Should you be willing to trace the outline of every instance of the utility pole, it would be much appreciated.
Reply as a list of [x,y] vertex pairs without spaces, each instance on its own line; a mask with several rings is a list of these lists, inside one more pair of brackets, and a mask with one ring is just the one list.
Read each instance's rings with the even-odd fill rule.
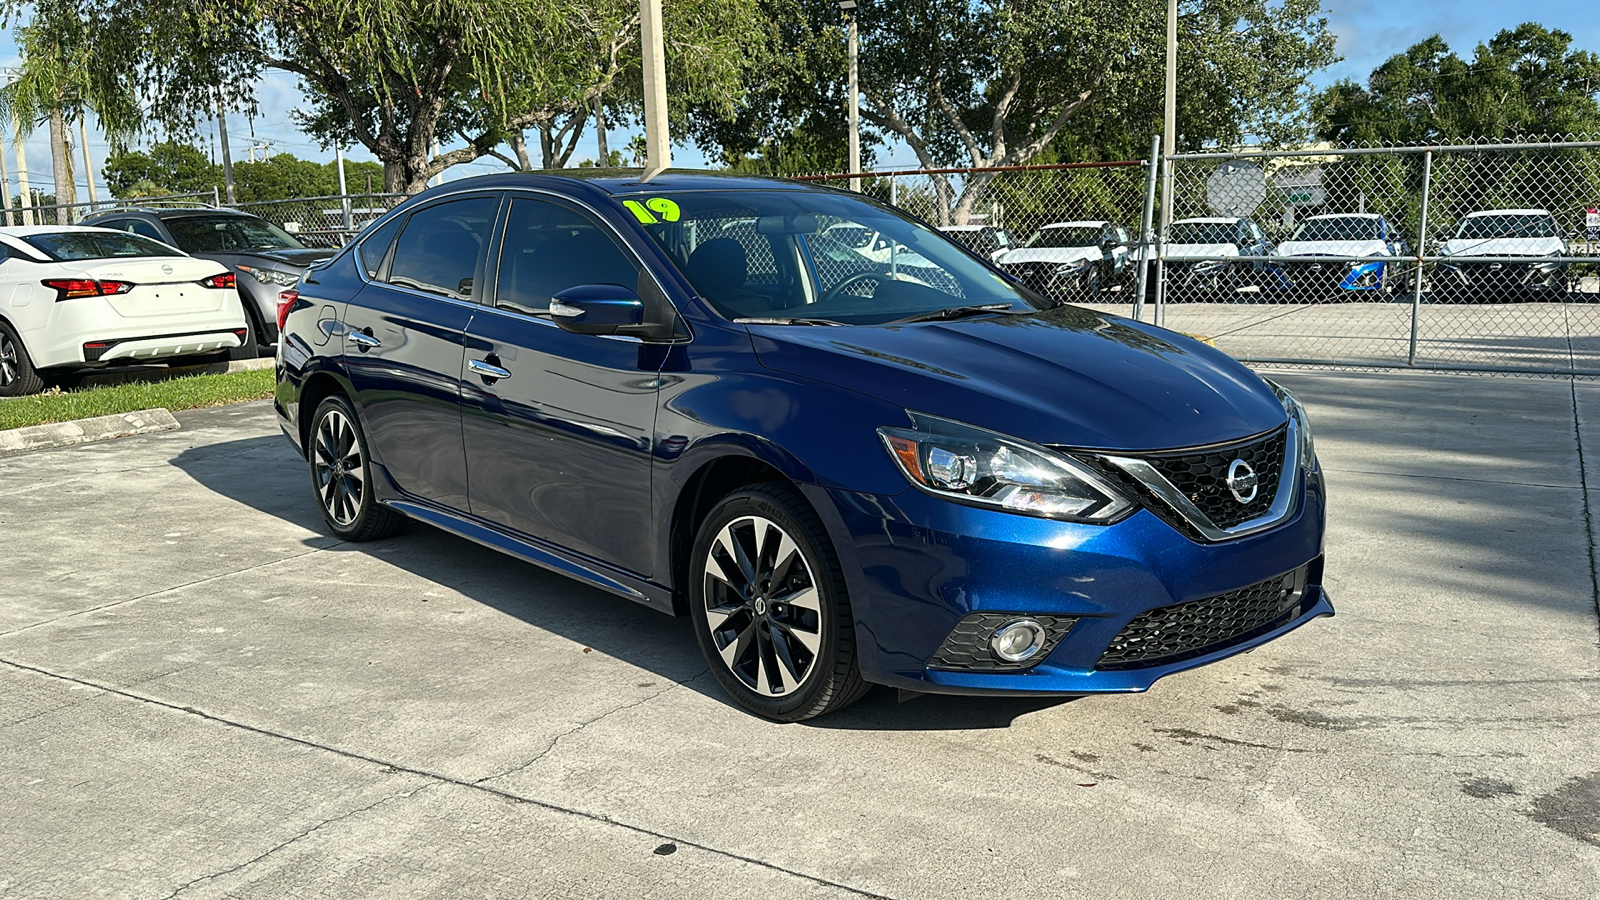
[[20,135],[20,131],[16,131],[18,136],[15,142],[15,149],[18,167],[19,194],[22,204],[23,225],[33,225],[34,221],[31,189],[29,185],[24,142]]
[[1157,298],[1154,324],[1161,325],[1164,321],[1165,282],[1164,261],[1166,249],[1165,239],[1172,219],[1173,183],[1173,163],[1171,158],[1175,152],[1176,61],[1177,57],[1177,0],[1167,0],[1166,71],[1164,107],[1162,168],[1163,178],[1161,217],[1161,240],[1157,243],[1160,254],[1157,263]]
[[13,206],[4,148],[0,145],[0,203],[3,203],[4,213],[0,220],[0,224],[7,226],[15,224],[11,214]]
[[226,115],[219,95],[217,102],[217,117],[226,194],[226,201],[230,206],[236,203],[236,194],[226,122]]
[[97,205],[97,197],[94,179],[94,170],[89,146],[87,138],[86,123],[87,114],[85,113],[79,116],[78,127],[87,184],[87,193],[92,211]]
[[662,11],[661,0],[641,0],[641,32],[643,63],[644,103],[646,138],[646,167],[640,182],[647,181],[671,166],[670,136],[668,129],[668,116]]
[[338,167],[339,192],[341,196],[342,218],[342,227],[348,231],[352,226],[352,210],[347,188],[343,149],[342,145],[336,147],[336,152]]
[[848,57],[848,171],[852,176],[849,180],[849,190],[859,192],[861,188],[861,179],[854,174],[861,170],[859,128],[858,33],[856,8],[859,0],[839,0],[839,7],[848,17],[847,53]]

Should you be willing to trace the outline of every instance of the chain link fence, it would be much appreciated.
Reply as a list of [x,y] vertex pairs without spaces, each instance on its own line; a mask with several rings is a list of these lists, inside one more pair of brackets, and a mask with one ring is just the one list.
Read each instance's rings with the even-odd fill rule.
[[1600,142],[1562,141],[1417,147],[1353,148],[1331,147],[1285,152],[1179,154],[1172,159],[1172,210],[1164,227],[1157,322],[1171,328],[1210,336],[1220,348],[1247,362],[1329,367],[1476,370],[1525,375],[1600,375]]
[[308,246],[331,248],[341,247],[367,225],[406,199],[411,195],[375,193],[239,203],[230,207],[259,216],[291,233]]

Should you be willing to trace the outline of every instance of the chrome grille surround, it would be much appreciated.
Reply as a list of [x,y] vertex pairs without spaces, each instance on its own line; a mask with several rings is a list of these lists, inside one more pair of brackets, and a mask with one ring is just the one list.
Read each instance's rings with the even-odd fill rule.
[[[1295,488],[1301,466],[1298,422],[1291,416],[1283,433],[1284,449],[1278,480],[1271,504],[1263,514],[1228,527],[1217,524],[1147,459],[1127,456],[1099,455],[1099,459],[1121,471],[1142,485],[1156,500],[1165,504],[1206,541],[1219,542],[1241,537],[1271,528],[1286,519],[1295,509]],[[1167,458],[1175,453],[1206,452],[1209,448],[1201,447],[1182,451],[1164,452],[1158,455]],[[1275,428],[1272,433],[1257,438],[1262,441],[1271,440],[1280,432]],[[1244,442],[1229,442],[1235,446]]]

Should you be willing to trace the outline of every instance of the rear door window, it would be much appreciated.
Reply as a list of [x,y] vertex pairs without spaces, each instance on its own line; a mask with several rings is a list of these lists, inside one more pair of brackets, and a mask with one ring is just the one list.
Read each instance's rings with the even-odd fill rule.
[[500,204],[497,196],[487,195],[440,203],[417,210],[410,216],[396,243],[387,278],[389,284],[458,299],[473,299],[476,274]]
[[382,263],[406,219],[405,215],[398,215],[361,239],[357,251],[362,267],[369,278],[377,278]]
[[139,219],[128,219],[126,223],[124,230],[158,241],[164,242],[167,240],[153,224]]

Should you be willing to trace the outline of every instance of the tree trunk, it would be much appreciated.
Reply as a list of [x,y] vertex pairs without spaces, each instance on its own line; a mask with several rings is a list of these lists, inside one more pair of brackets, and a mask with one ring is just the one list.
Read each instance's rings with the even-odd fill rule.
[[[53,173],[55,186],[55,203],[60,204],[76,203],[76,195],[71,163],[71,157],[67,145],[67,132],[62,111],[58,106],[51,110],[49,121]],[[70,210],[58,208],[55,212],[56,225],[70,224]]]
[[952,212],[953,224],[967,225],[977,205],[986,195],[988,186],[994,179],[996,173],[974,173],[967,178],[961,195]]
[[512,132],[508,139],[509,144],[515,152],[519,170],[524,172],[532,171],[531,161],[528,155],[526,139],[523,131],[519,129]]
[[607,123],[603,106],[603,97],[597,95],[594,102],[597,139],[597,165],[604,168],[609,168],[611,164],[606,131]]

